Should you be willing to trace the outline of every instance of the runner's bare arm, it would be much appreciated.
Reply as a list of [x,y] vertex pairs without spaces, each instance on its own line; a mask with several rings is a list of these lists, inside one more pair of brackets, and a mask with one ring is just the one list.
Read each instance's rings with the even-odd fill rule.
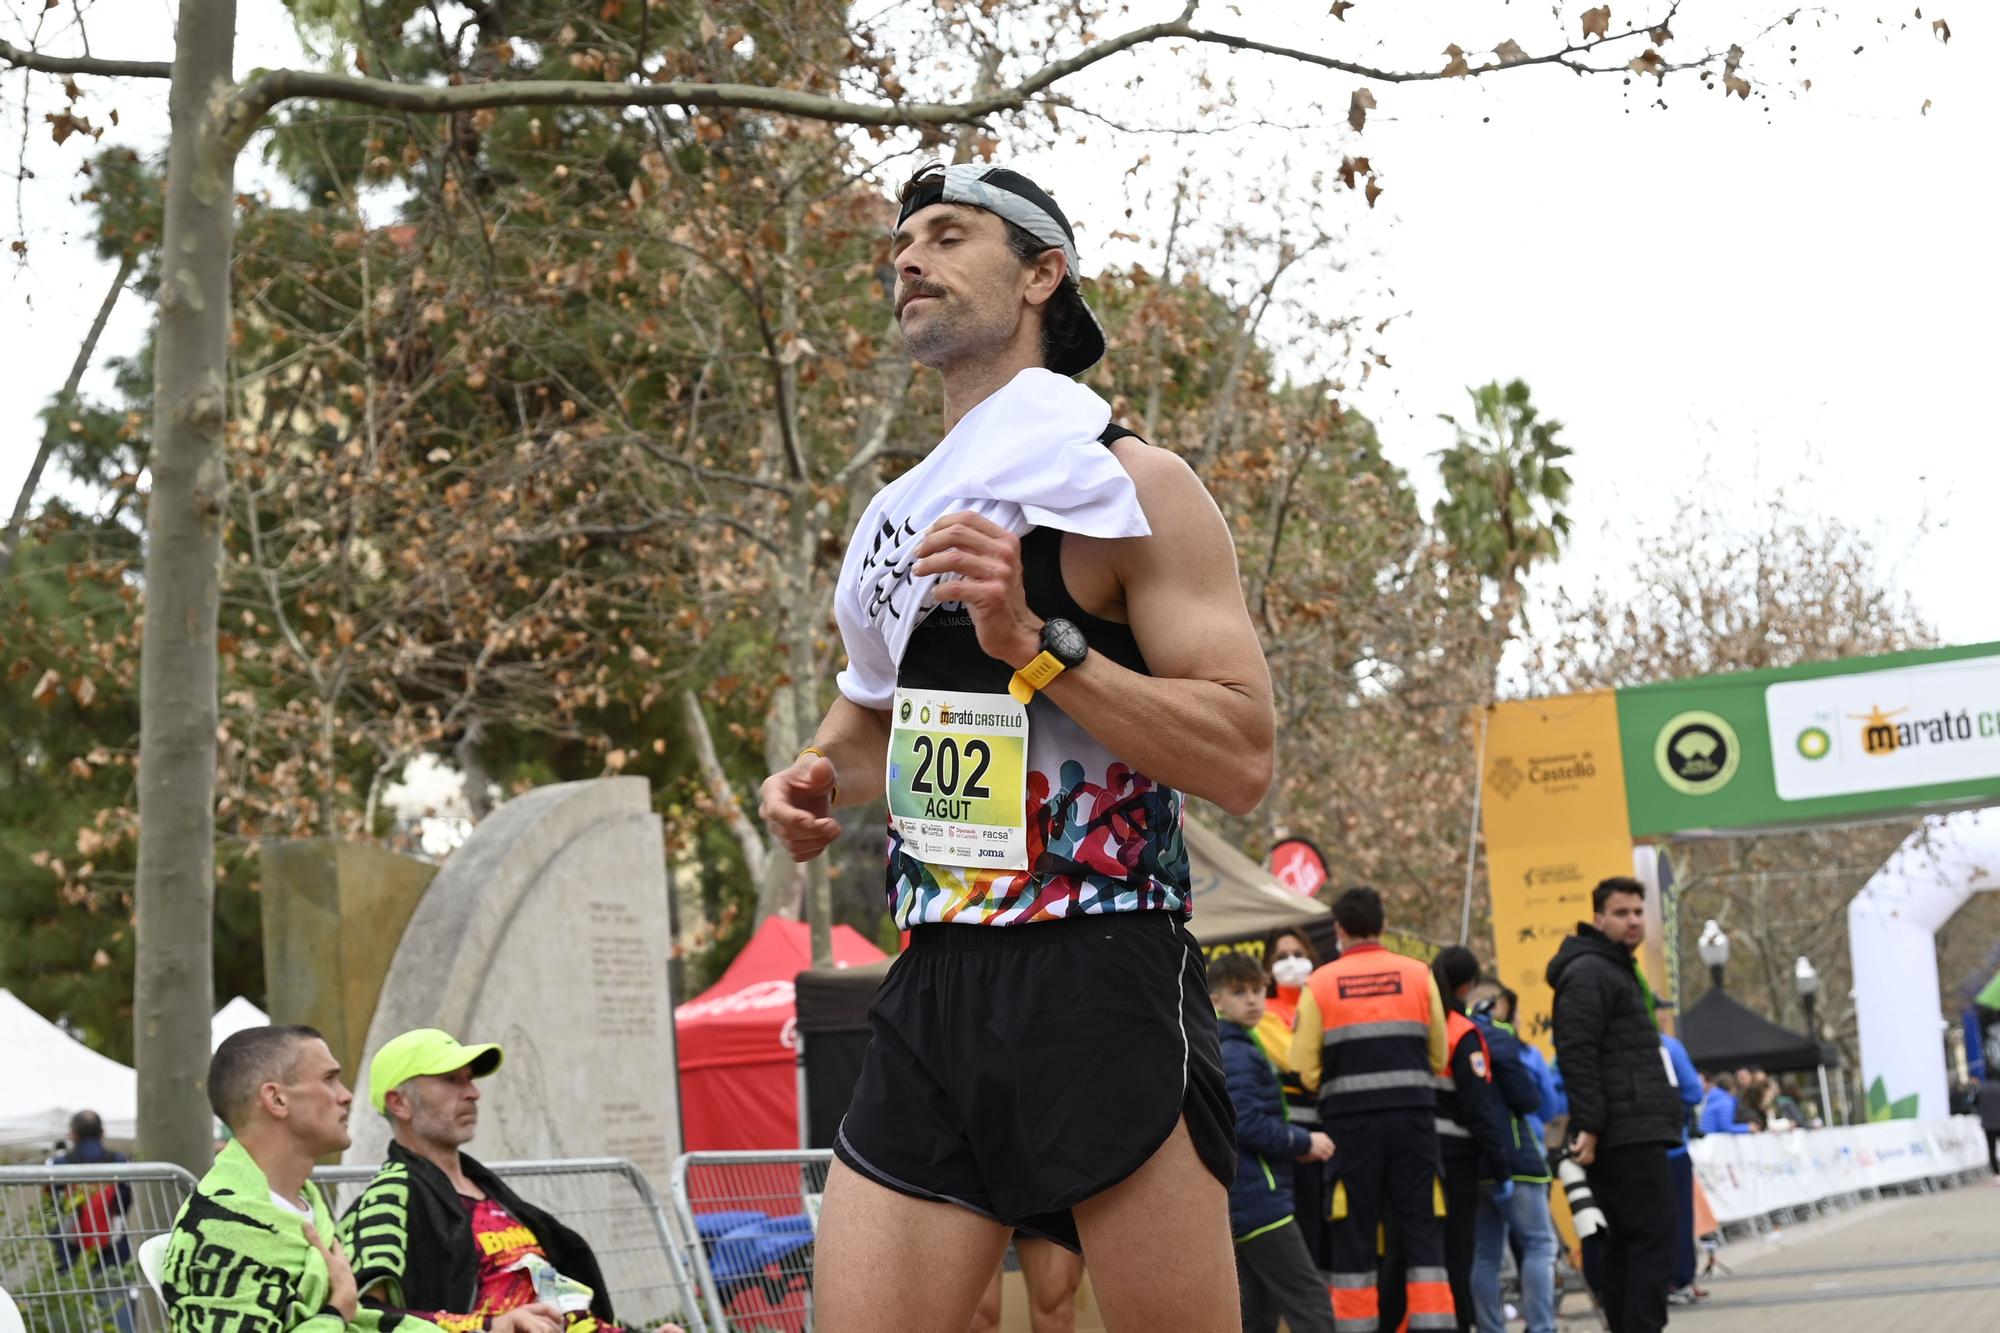
[[[1116,454],[1131,475],[1154,535],[1109,542],[1131,625],[1152,676],[1128,670],[1096,652],[1049,683],[1045,693],[1112,753],[1156,781],[1211,800],[1232,813],[1247,813],[1262,799],[1273,773],[1274,723],[1269,673],[1238,582],[1233,544],[1218,508],[1185,462],[1168,451],[1125,441]],[[983,518],[967,513],[941,518],[917,548],[916,573],[941,573],[935,597],[966,602],[985,652],[1018,669],[1038,655],[1041,620],[1025,606],[1018,539]]]
[[838,696],[811,742],[826,757],[804,752],[792,765],[766,779],[760,793],[760,815],[796,862],[813,859],[840,834],[841,824],[831,816],[835,805],[867,804],[883,793],[890,726],[888,713],[859,705]]

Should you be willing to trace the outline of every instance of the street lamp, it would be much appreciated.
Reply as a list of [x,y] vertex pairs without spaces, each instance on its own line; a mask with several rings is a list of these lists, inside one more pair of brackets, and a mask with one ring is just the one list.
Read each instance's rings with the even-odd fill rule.
[[1804,1010],[1809,1038],[1814,1047],[1821,1098],[1821,1114],[1823,1122],[1831,1116],[1831,1104],[1826,1073],[1816,1019],[1816,997],[1822,980],[1807,956],[1801,955],[1796,959],[1793,976],[1796,990]]
[[1723,989],[1723,974],[1730,957],[1731,948],[1730,939],[1715,919],[1709,919],[1705,923],[1698,940],[1698,952],[1703,962],[1709,968],[1713,986],[1718,990]]

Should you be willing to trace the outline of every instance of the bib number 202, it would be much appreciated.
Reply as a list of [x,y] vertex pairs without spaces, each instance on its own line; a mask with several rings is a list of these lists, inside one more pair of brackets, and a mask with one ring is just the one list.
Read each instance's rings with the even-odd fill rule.
[[[918,768],[911,781],[911,790],[916,793],[981,799],[992,796],[984,781],[992,756],[988,742],[978,739],[966,740],[962,753],[956,737],[947,736],[935,740],[930,734],[919,734],[914,739],[913,748],[918,761]],[[962,759],[965,764],[974,766],[963,788],[959,786]]]

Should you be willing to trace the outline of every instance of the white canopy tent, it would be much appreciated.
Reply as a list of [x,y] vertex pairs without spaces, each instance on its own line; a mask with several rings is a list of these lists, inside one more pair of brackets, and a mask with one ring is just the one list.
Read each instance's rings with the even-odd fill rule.
[[104,1122],[107,1138],[129,1140],[136,1136],[137,1100],[135,1071],[85,1046],[7,991],[0,988],[0,1051],[4,1051],[9,1076],[0,1082],[0,1148],[52,1148],[67,1135],[69,1117],[79,1110],[95,1110]]
[[211,1026],[211,1052],[219,1047],[223,1040],[239,1031],[249,1028],[269,1025],[271,1020],[267,1014],[245,998],[238,996],[232,999],[215,1014]]
[[[69,1119],[77,1110],[95,1110],[104,1122],[107,1139],[130,1141],[136,1138],[137,1100],[135,1071],[85,1046],[7,991],[0,988],[0,1053],[4,1051],[10,1076],[0,1083],[0,1150],[28,1148],[51,1149],[67,1136]],[[269,1024],[268,1015],[240,995],[224,1006],[212,1019],[212,1050],[228,1036],[245,1028]]]

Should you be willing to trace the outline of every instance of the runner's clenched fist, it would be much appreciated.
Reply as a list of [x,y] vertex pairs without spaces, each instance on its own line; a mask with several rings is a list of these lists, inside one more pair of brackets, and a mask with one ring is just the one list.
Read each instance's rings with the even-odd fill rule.
[[841,824],[830,815],[837,784],[833,763],[817,753],[803,752],[790,767],[768,777],[760,788],[760,815],[796,863],[816,858],[841,832]]
[[1041,620],[1028,608],[1024,588],[1019,537],[975,513],[961,511],[945,515],[932,524],[914,550],[918,558],[912,571],[916,576],[940,575],[932,593],[937,602],[961,601],[971,615],[981,650],[1018,671],[1040,653]]

